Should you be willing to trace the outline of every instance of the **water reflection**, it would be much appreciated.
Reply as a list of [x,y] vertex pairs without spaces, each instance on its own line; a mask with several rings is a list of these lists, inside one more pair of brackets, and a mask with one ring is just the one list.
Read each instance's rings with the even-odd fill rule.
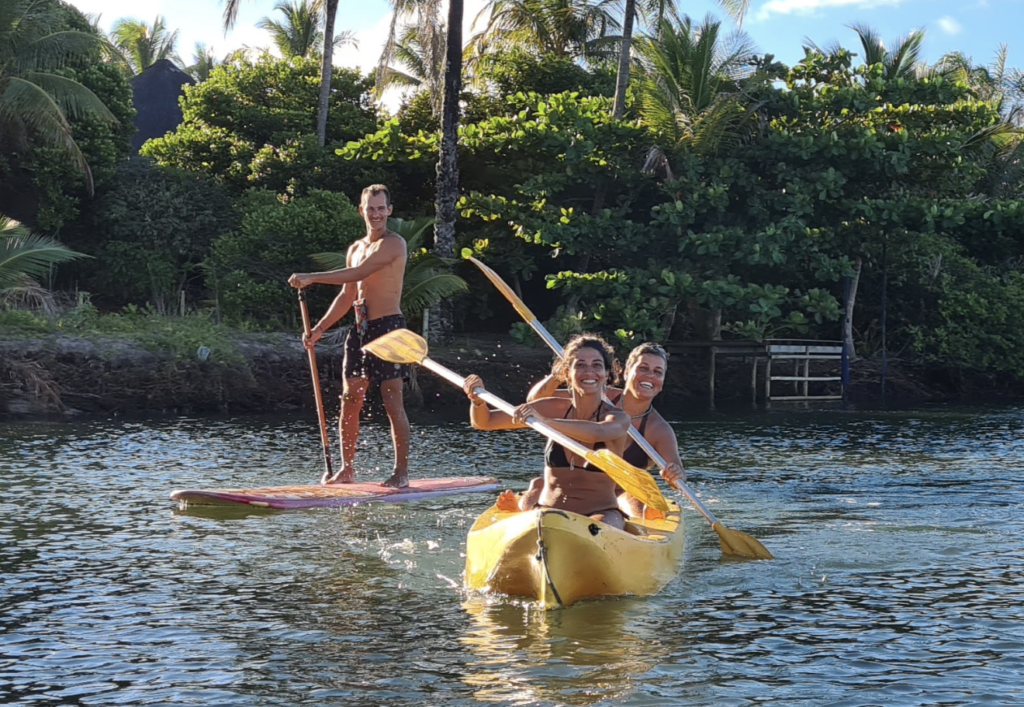
[[658,640],[643,625],[632,621],[642,611],[643,599],[623,599],[580,603],[564,609],[543,611],[525,603],[473,597],[462,604],[462,608],[472,619],[472,624],[458,640],[470,650],[472,658],[467,662],[464,680],[474,691],[474,697],[480,701],[519,704],[541,702],[578,705],[589,705],[604,701],[614,704],[631,691],[633,679],[659,663],[664,653]]

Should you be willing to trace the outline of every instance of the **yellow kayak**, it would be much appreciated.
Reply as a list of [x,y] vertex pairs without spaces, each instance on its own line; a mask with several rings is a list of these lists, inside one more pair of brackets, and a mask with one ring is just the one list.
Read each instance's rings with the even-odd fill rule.
[[545,508],[521,512],[500,510],[493,506],[480,515],[470,530],[467,541],[465,583],[468,589],[495,592],[536,601],[544,608],[567,606],[581,599],[625,595],[653,595],[665,586],[679,571],[684,547],[684,532],[678,505],[669,500],[669,510],[661,520],[627,520],[626,530],[619,530],[585,516],[558,509]]

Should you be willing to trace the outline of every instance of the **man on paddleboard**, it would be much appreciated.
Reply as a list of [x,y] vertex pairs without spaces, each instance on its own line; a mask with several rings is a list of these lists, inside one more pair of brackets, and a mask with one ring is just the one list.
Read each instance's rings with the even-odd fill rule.
[[363,189],[358,209],[365,222],[367,235],[350,246],[347,252],[345,268],[327,272],[293,274],[287,282],[298,290],[313,284],[341,285],[342,289],[303,343],[310,348],[352,308],[356,324],[350,329],[346,340],[343,370],[344,385],[341,397],[341,415],[339,424],[342,450],[342,467],[332,476],[323,475],[322,484],[353,483],[355,479],[354,460],[359,432],[359,417],[369,385],[379,385],[384,406],[390,421],[395,458],[393,473],[382,485],[397,488],[408,486],[408,465],[410,429],[403,398],[404,367],[384,361],[362,350],[362,346],[388,332],[405,327],[405,320],[400,308],[407,254],[406,241],[399,235],[387,229],[387,221],[392,211],[389,191],[384,185],[376,184]]

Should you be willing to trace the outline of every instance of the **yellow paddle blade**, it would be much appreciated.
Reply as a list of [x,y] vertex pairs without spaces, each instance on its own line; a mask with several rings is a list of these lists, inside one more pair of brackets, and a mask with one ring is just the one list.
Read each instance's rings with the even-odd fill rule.
[[428,344],[422,337],[407,329],[398,329],[387,333],[363,346],[363,350],[376,356],[385,361],[398,364],[420,364],[428,355]]
[[722,554],[754,559],[774,559],[773,555],[756,539],[739,531],[729,529],[716,522],[712,526],[719,537]]
[[467,257],[468,260],[475,264],[514,307],[523,319],[529,323],[536,319],[535,315],[531,311],[527,306],[499,275],[488,266],[475,258],[471,257]]
[[588,461],[601,469],[619,485],[625,491],[646,505],[662,511],[668,511],[668,505],[654,479],[649,473],[630,464],[609,450],[605,449],[587,451],[585,457]]

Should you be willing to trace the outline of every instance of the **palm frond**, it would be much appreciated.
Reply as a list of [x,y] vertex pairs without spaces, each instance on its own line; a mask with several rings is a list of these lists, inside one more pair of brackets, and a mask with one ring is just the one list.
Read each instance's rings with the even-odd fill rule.
[[407,283],[402,295],[401,306],[404,313],[408,316],[414,316],[429,308],[438,302],[451,297],[459,293],[468,291],[468,285],[462,278],[450,273],[437,273],[428,278],[418,282]]
[[28,234],[0,233],[0,289],[21,285],[25,276],[37,277],[47,274],[51,266],[57,264],[81,257],[89,257],[65,247],[51,237],[37,234]]

